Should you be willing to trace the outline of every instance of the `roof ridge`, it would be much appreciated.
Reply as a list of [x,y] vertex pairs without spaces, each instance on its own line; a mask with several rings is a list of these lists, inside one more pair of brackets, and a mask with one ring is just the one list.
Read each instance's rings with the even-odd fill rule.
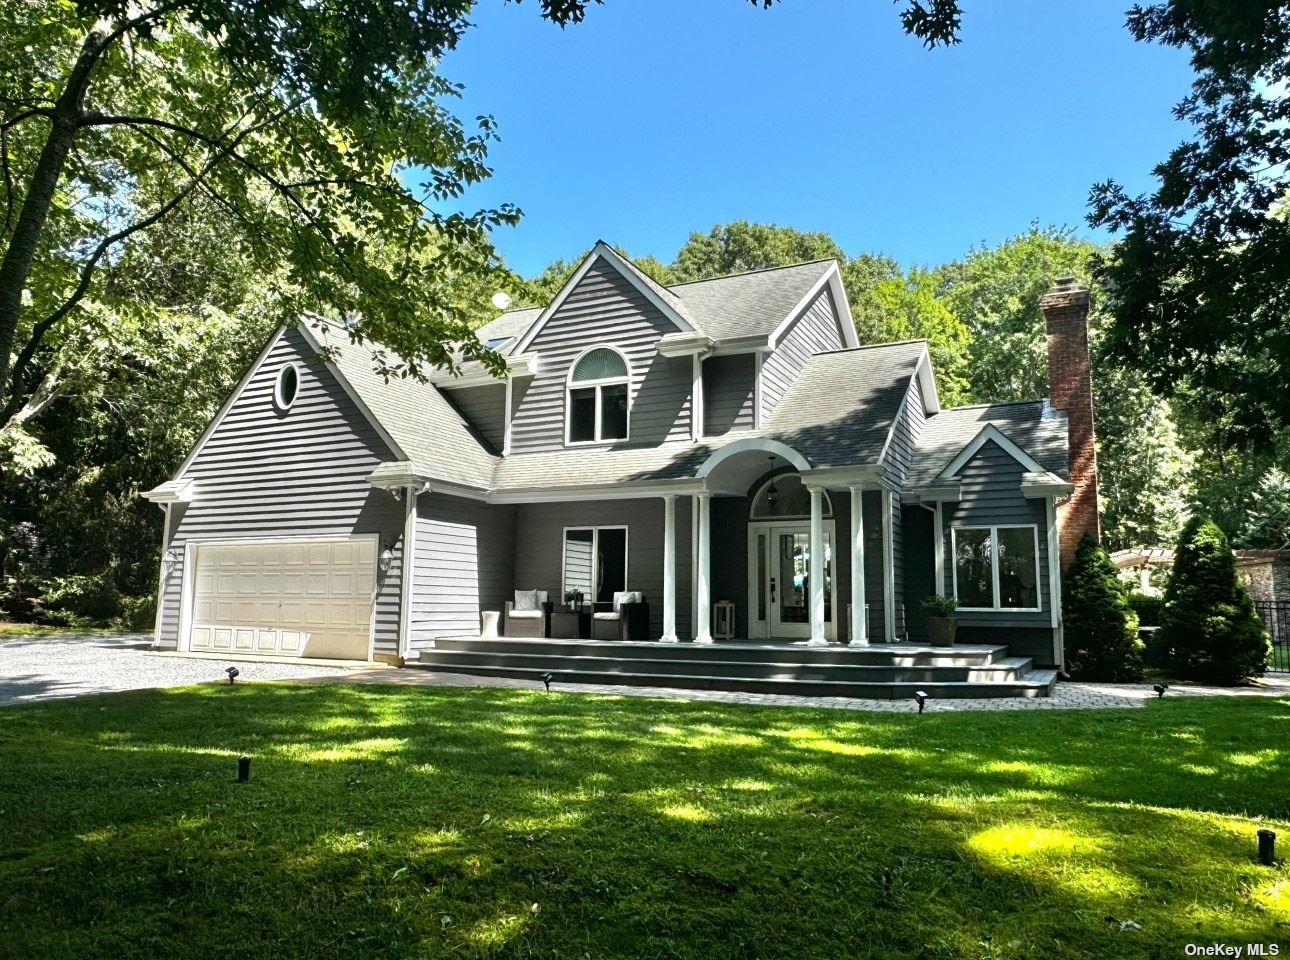
[[838,262],[834,256],[784,265],[759,268],[675,283],[667,285],[667,289],[684,286],[769,272],[792,269],[827,262]]

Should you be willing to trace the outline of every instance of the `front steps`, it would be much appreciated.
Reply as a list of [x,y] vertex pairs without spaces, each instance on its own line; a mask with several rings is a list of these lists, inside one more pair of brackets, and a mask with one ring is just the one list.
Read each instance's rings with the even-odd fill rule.
[[1003,645],[959,645],[949,648],[904,644],[818,647],[787,643],[629,643],[609,641],[506,638],[439,638],[434,647],[422,648],[409,666],[469,675],[528,679],[540,687],[543,674],[553,673],[553,685],[587,683],[730,691],[801,696],[882,699],[912,698],[917,690],[933,698],[1043,697],[1049,694],[1057,674],[1050,670],[1035,670],[1032,658],[1011,657]]

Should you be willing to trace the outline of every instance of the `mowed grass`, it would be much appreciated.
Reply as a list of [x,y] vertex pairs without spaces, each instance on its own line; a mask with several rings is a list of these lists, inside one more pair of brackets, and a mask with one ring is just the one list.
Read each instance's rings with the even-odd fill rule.
[[[1254,860],[1257,828],[1272,827],[1290,845],[1290,701],[1165,699],[1142,710],[940,714],[861,714],[507,691],[297,684],[219,686],[115,695],[0,710],[0,955],[8,957],[819,957],[1182,957],[1185,943],[1290,942],[1290,878]],[[235,783],[238,754],[254,757],[251,782]]]

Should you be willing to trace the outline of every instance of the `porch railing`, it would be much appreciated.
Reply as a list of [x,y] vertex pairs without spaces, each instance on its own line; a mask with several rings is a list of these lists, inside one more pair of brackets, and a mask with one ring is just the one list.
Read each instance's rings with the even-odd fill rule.
[[1272,654],[1270,672],[1290,673],[1290,599],[1276,601],[1256,601],[1255,606],[1269,634],[1272,645]]

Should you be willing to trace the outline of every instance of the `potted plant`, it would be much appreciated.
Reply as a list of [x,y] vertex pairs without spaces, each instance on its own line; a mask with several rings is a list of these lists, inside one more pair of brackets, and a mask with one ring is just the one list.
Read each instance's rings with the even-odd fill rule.
[[570,590],[565,593],[564,598],[570,610],[575,611],[580,610],[583,604],[584,594],[578,590]]
[[957,623],[953,616],[957,606],[957,598],[952,596],[929,596],[923,600],[923,606],[928,614],[928,627],[930,643],[934,646],[952,646],[956,635]]

